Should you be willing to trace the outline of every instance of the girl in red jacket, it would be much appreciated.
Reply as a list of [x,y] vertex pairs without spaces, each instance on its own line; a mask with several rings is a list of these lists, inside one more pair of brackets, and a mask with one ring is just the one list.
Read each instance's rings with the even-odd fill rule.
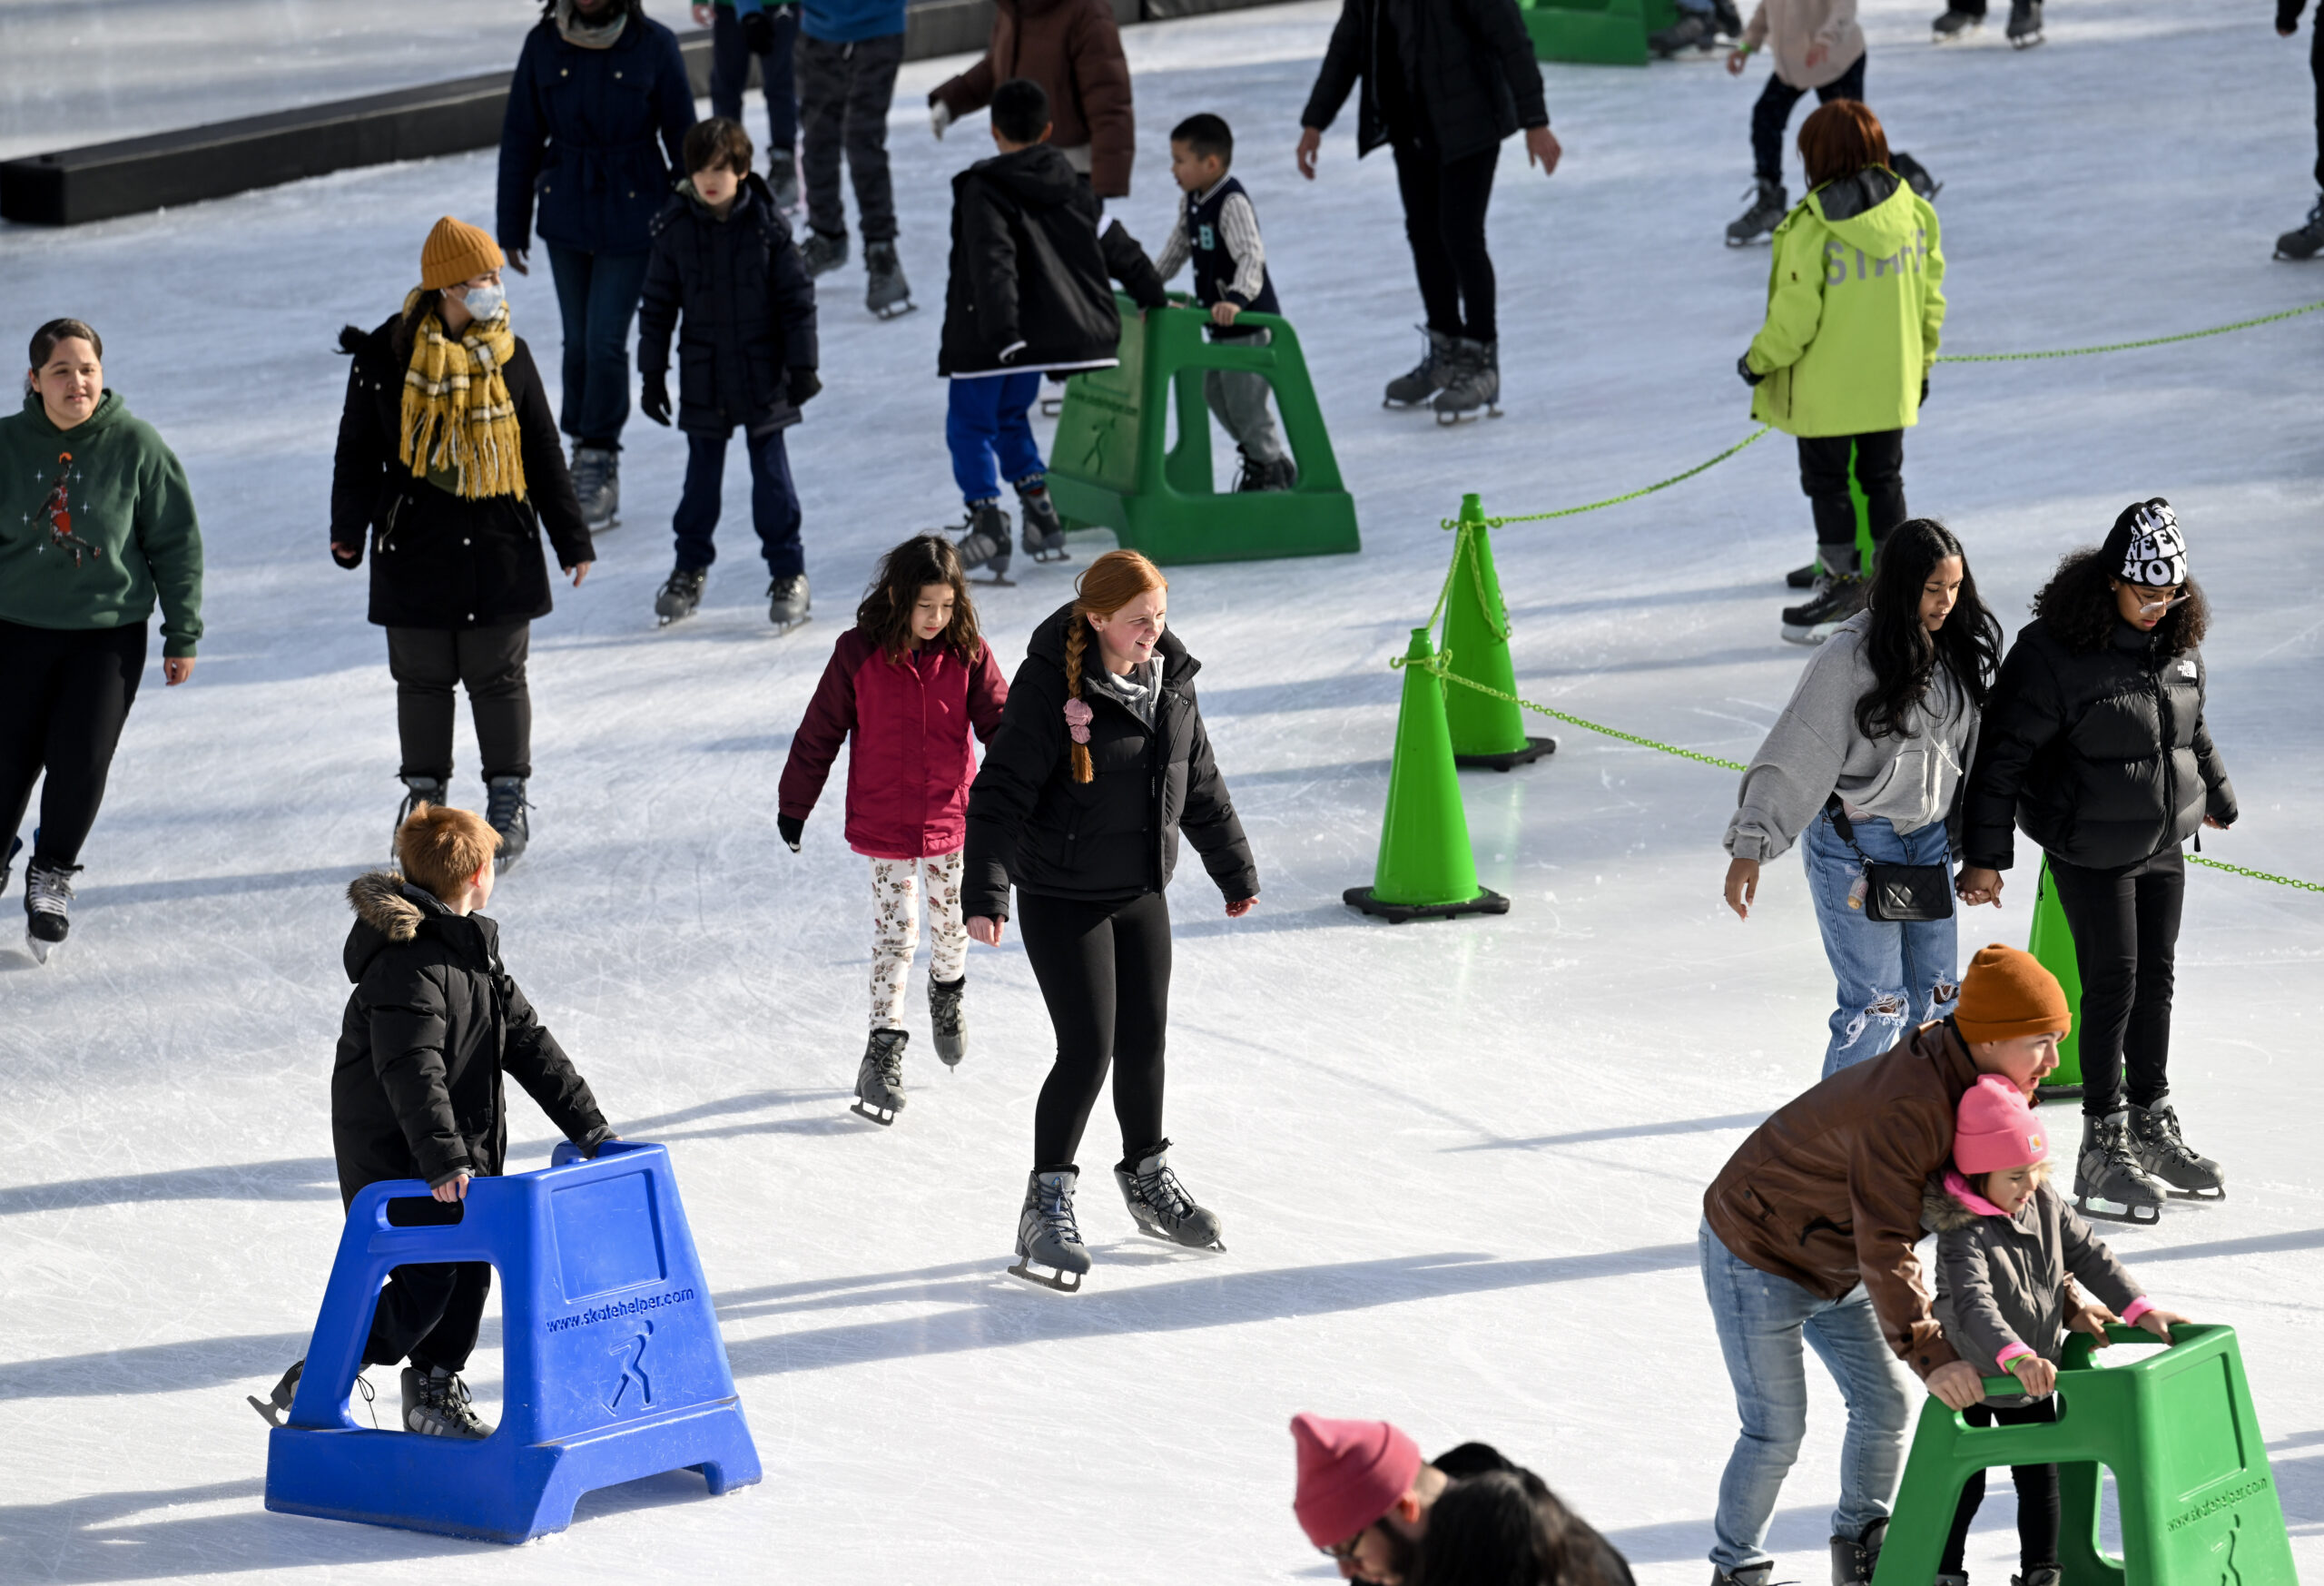
[[962,1003],[968,937],[960,903],[967,798],[978,765],[970,735],[988,742],[1000,720],[1008,685],[979,624],[957,551],[943,537],[921,535],[884,556],[852,629],[840,639],[794,737],[779,788],[778,831],[793,852],[842,744],[853,734],[846,797],[845,836],[851,849],[872,859],[874,907],[870,1039],[859,1069],[853,1110],[885,1126],[904,1105],[901,1060],[909,1037],[901,1023],[909,970],[917,948],[923,892],[932,927],[929,1013],[938,1056],[955,1066],[966,1052]]

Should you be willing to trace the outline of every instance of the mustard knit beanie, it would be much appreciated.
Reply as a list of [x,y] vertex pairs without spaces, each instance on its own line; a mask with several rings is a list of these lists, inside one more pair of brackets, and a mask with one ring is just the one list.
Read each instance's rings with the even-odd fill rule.
[[436,223],[423,245],[420,284],[423,290],[439,290],[503,267],[505,261],[501,250],[488,231],[446,215]]

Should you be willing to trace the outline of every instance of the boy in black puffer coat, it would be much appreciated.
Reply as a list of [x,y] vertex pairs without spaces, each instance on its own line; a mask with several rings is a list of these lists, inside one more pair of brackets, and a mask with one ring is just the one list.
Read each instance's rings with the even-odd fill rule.
[[1027,418],[1043,376],[1117,365],[1122,325],[1109,280],[1119,280],[1141,310],[1163,307],[1167,296],[1149,258],[1118,222],[1099,235],[1100,202],[1064,154],[1047,142],[1050,130],[1049,97],[1037,83],[1013,78],[993,92],[990,133],[1000,153],[955,175],[950,269],[938,373],[951,381],[946,438],[967,512],[959,546],[962,565],[1004,574],[1010,561],[1007,517],[999,508],[999,484],[1004,478],[1019,493],[1025,549],[1041,561],[1064,557],[1064,529],[1046,488],[1045,467]]
[[[401,872],[365,874],[349,886],[356,918],[343,952],[353,990],[346,1008],[331,1083],[332,1135],[343,1203],[380,1180],[421,1179],[454,1222],[470,1178],[500,1175],[507,1154],[504,1072],[514,1077],[564,1135],[591,1157],[613,1135],[586,1083],[501,963],[497,923],[474,911],[490,901],[497,835],[480,815],[441,806],[421,806],[398,831]],[[393,1270],[379,1298],[363,1358],[368,1365],[411,1361],[401,1375],[403,1428],[425,1435],[482,1438],[491,1432],[472,1412],[459,1374],[475,1344],[492,1278],[488,1262],[404,1265]],[[303,1362],[291,1365],[267,1402],[250,1402],[277,1425],[294,1396]]]
[[726,446],[735,426],[743,428],[753,478],[753,516],[770,574],[770,620],[786,629],[807,616],[809,593],[800,536],[802,515],[781,432],[800,420],[799,407],[820,390],[813,288],[784,218],[763,180],[751,173],[753,143],[738,123],[721,117],[694,124],[685,138],[689,181],[656,218],[640,312],[641,409],[666,427],[673,410],[666,379],[672,331],[680,324],[677,425],[688,436],[689,465],[675,520],[676,566],[656,598],[656,616],[664,625],[694,613],[713,560]]

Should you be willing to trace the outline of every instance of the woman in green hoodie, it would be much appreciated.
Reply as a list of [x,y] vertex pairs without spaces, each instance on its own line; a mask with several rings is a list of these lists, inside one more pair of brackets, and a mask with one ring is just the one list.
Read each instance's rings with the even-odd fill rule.
[[1766,321],[1738,364],[1743,379],[1754,388],[1753,417],[1797,438],[1803,490],[1811,500],[1822,572],[1807,604],[1784,610],[1782,637],[1794,643],[1818,644],[1865,607],[1870,567],[1859,566],[1859,524],[1875,548],[1907,514],[1902,482],[1903,431],[1916,423],[1945,313],[1944,264],[1935,211],[1895,172],[1882,125],[1868,107],[1855,100],[1835,100],[1819,107],[1804,123],[1798,140],[1811,192],[1776,228]]
[[165,683],[173,686],[190,677],[201,633],[202,541],[184,469],[156,431],[129,414],[118,392],[104,389],[100,337],[84,321],[60,318],[34,334],[23,410],[0,420],[0,821],[10,840],[0,864],[3,889],[23,842],[16,834],[36,779],[47,773],[25,892],[28,946],[41,962],[66,935],[79,852],[98,812],[115,748],[145,663],[149,620],[157,600],[162,607]]

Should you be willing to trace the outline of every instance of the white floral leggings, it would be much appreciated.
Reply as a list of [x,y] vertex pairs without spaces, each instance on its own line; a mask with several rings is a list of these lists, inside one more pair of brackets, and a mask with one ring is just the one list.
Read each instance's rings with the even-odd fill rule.
[[919,943],[921,898],[924,890],[931,935],[931,979],[950,982],[963,976],[969,939],[961,910],[962,852],[911,860],[872,862],[874,941],[871,973],[871,1029],[901,1029],[910,969]]

